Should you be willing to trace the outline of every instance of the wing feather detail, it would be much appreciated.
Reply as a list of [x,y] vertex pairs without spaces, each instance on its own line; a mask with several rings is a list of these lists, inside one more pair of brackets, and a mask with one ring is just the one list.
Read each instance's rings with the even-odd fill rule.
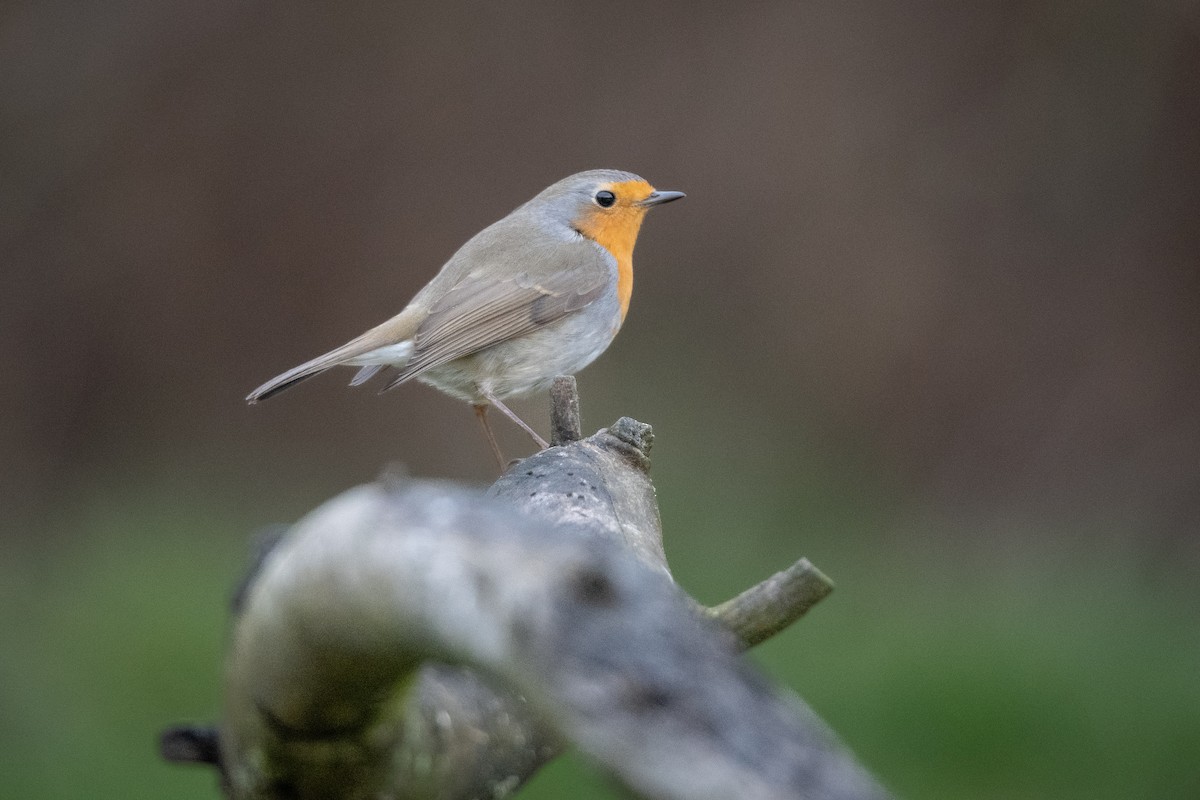
[[469,274],[433,305],[414,336],[413,356],[386,388],[391,388],[412,378],[427,370],[513,338],[531,333],[569,314],[577,312],[601,297],[611,280],[606,266],[594,260],[589,269],[574,266],[534,280],[526,270],[504,280]]

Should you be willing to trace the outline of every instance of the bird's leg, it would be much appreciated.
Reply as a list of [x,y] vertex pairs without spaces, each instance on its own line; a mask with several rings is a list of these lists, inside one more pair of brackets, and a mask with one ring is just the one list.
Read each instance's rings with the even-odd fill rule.
[[549,445],[542,437],[512,411],[489,392],[485,391],[483,393],[484,398],[512,420],[521,428],[528,433],[541,450],[549,449]]
[[474,404],[472,406],[477,418],[481,424],[485,435],[488,441],[501,473],[505,470],[506,464],[498,444],[491,429],[487,419],[487,412],[488,406],[485,404]]

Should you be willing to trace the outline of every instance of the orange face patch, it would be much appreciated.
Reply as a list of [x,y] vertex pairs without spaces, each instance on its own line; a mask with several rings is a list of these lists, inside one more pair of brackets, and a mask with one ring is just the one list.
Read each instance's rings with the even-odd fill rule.
[[615,195],[616,201],[608,208],[594,207],[576,223],[582,233],[608,250],[616,259],[618,267],[618,292],[622,322],[627,312],[633,285],[632,255],[637,236],[647,209],[642,203],[655,189],[643,180],[631,180],[604,185],[598,189],[606,189]]

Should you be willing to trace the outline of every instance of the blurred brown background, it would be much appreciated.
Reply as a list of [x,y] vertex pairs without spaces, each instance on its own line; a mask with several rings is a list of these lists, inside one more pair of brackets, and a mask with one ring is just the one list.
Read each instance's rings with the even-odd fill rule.
[[[468,236],[566,173],[603,165],[633,170],[690,198],[652,217],[639,248],[635,305],[618,345],[582,379],[592,423],[631,412],[687,437],[700,425],[750,427],[782,449],[798,437],[814,459],[862,458],[900,492],[935,503],[1034,505],[1071,515],[1120,514],[1156,541],[1194,534],[1200,509],[1200,268],[1200,54],[1195,3],[780,4],[744,8],[687,4],[352,4],[13,3],[3,24],[3,250],[7,264],[0,355],[6,377],[4,443],[17,501],[42,501],[94,476],[153,460],[157,471],[204,463],[286,484],[289,471],[363,471],[391,457],[436,474],[485,476],[488,465],[468,410],[416,387],[380,399],[327,378],[260,409],[239,404],[249,387],[395,313]],[[687,407],[688,423],[663,415]]]
[[[758,575],[812,549],[803,531],[851,518],[834,539],[928,556],[977,539],[1006,552],[1054,539],[1069,562],[1109,542],[1147,575],[1200,561],[1200,10],[1196,2],[561,3],[393,4],[130,0],[103,4],[9,2],[0,13],[0,237],[5,289],[0,295],[0,428],[7,538],[53,539],[55,548],[22,550],[49,575],[80,534],[77,511],[101,500],[126,510],[151,496],[201,518],[208,503],[240,509],[239,524],[291,518],[396,459],[420,475],[489,480],[492,462],[468,407],[415,384],[386,395],[343,387],[351,372],[322,377],[257,408],[241,401],[256,384],[394,314],[464,240],[550,183],[581,168],[626,168],[689,198],[651,214],[640,239],[633,305],[621,337],[580,379],[588,428],[627,413],[656,426],[655,467],[672,554],[716,595],[741,589],[703,576],[727,558]],[[544,430],[544,398],[517,405]],[[241,545],[247,529],[200,533]],[[509,450],[523,453],[524,437],[506,431]]]

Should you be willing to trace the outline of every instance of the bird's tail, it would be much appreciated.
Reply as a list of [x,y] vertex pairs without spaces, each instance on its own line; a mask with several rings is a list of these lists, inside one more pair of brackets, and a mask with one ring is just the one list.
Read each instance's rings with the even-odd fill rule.
[[246,399],[251,404],[271,397],[306,379],[335,366],[350,365],[363,367],[352,383],[357,386],[385,367],[406,364],[413,351],[412,337],[415,326],[413,314],[407,310],[399,315],[341,346],[272,378],[249,394]]
[[267,399],[289,388],[306,379],[336,366],[346,365],[362,367],[351,382],[352,386],[360,385],[381,371],[405,362],[412,348],[412,344],[407,342],[379,347],[372,342],[358,339],[291,369],[271,379],[250,393],[245,400],[252,404]]
[[342,351],[342,347],[293,368],[271,379],[250,393],[246,398],[247,402],[253,404],[271,397],[289,388],[306,379],[342,363],[347,356]]

